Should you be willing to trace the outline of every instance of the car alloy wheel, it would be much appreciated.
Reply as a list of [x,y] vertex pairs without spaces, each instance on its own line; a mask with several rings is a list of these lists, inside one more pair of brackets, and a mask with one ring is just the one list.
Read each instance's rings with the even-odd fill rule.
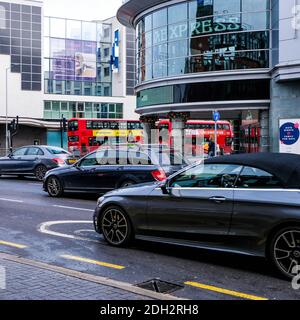
[[125,213],[120,209],[116,207],[111,207],[106,209],[102,216],[101,221],[101,226],[103,235],[106,241],[110,244],[114,246],[120,246],[118,247],[126,246],[130,241],[132,233],[131,225],[129,219]]
[[277,268],[285,277],[292,278],[296,276],[294,267],[300,266],[300,229],[294,228],[287,228],[277,233],[273,241],[272,252],[273,256],[272,256],[274,264]]
[[38,179],[36,180],[43,181],[44,178],[47,172],[47,168],[43,165],[40,165],[36,167],[35,172],[35,177]]
[[58,197],[62,195],[63,191],[63,190],[62,186],[60,182],[56,177],[52,176],[53,177],[49,177],[47,181],[47,190],[50,196],[53,197]]

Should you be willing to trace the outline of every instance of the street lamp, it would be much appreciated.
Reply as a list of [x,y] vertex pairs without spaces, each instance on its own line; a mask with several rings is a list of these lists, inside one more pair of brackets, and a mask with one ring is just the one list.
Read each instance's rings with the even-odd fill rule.
[[5,136],[6,144],[5,142],[6,154],[7,154],[9,149],[9,145],[8,124],[8,73],[12,66],[19,66],[19,64],[12,64],[11,66],[6,68],[6,122],[5,120],[6,126],[6,132]]

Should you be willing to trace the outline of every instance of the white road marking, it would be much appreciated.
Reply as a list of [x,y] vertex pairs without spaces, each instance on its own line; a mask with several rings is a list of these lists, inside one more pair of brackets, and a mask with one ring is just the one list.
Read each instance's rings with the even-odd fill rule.
[[94,210],[90,209],[75,207],[66,206],[58,205],[53,205],[53,207],[64,209],[74,210],[81,211],[94,212]]
[[24,201],[20,200],[10,199],[4,198],[0,198],[0,201],[12,202],[17,203],[24,203]]
[[70,221],[51,221],[43,223],[42,224],[38,226],[38,231],[44,234],[65,238],[76,240],[81,240],[85,241],[96,242],[98,243],[100,241],[93,239],[95,240],[84,237],[76,236],[68,234],[61,233],[59,232],[51,231],[50,228],[51,227],[55,225],[66,224],[93,224],[93,222],[91,221],[72,221],[68,220]]

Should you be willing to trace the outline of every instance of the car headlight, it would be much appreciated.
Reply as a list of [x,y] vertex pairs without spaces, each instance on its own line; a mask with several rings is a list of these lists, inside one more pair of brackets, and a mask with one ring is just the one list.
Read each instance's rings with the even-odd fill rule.
[[103,201],[104,201],[105,197],[103,196],[99,198],[97,204],[97,206],[100,206]]

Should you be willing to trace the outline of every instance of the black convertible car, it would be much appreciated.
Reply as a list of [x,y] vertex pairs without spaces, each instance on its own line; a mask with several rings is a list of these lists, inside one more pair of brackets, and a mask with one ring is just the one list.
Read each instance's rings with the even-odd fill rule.
[[300,156],[295,155],[266,153],[262,154],[238,155],[208,159],[203,163],[191,166],[169,177],[166,181],[135,186],[111,192],[100,198],[94,216],[94,224],[97,232],[102,233],[107,242],[114,246],[126,246],[134,238],[222,251],[238,253],[255,256],[267,257],[282,274],[288,277],[293,277],[297,271],[297,267],[300,263]]

